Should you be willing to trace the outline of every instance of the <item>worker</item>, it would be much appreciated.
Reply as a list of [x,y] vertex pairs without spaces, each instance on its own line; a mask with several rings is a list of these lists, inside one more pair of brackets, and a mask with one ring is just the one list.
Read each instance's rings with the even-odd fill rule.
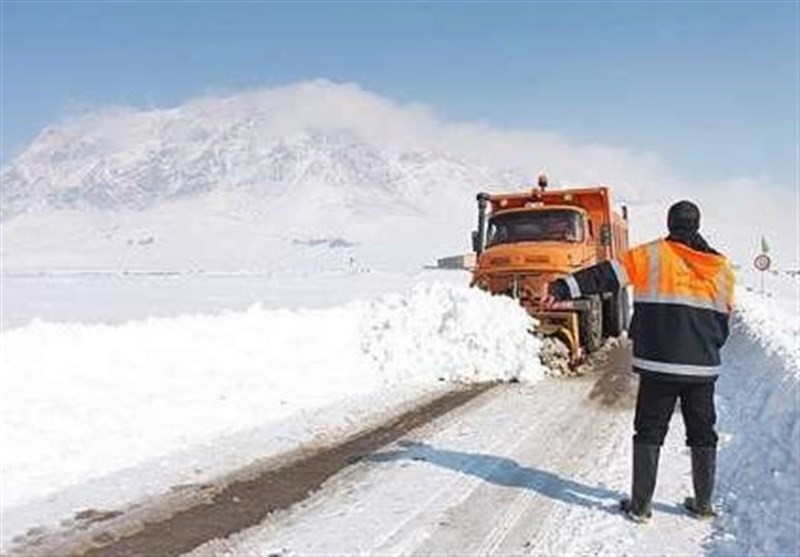
[[711,500],[715,479],[717,434],[715,430],[716,415],[713,396],[720,363],[720,350],[729,335],[729,318],[732,307],[734,278],[728,259],[709,246],[699,232],[700,210],[693,202],[683,200],[670,206],[667,219],[669,234],[666,238],[636,247],[622,254],[619,260],[606,261],[550,283],[544,304],[605,292],[616,292],[630,284],[633,288],[634,308],[629,334],[633,344],[633,371],[640,375],[634,422],[632,486],[631,497],[620,502],[621,509],[635,522],[647,522],[652,516],[651,503],[656,483],[660,449],[678,398],[686,430],[686,443],[690,447],[694,497],[687,497],[683,504],[695,517],[706,518],[716,516]]

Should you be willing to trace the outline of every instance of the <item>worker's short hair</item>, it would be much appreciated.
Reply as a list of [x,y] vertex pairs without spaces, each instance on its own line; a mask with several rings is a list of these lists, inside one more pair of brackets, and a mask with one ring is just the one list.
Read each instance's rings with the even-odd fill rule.
[[670,232],[698,232],[700,225],[700,211],[697,205],[690,201],[686,200],[681,200],[670,207],[668,214],[668,228]]

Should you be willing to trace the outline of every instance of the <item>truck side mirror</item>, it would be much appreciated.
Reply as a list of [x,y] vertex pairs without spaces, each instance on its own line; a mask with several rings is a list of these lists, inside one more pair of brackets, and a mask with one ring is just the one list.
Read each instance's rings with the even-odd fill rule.
[[478,253],[481,251],[480,239],[479,236],[478,231],[472,231],[472,246],[473,252]]
[[600,241],[602,245],[606,246],[611,245],[611,228],[609,224],[602,224],[600,231]]

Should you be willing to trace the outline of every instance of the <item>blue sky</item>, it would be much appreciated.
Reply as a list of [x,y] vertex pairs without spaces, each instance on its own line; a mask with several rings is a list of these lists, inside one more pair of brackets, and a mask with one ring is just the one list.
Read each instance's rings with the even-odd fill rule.
[[74,111],[107,104],[166,107],[201,94],[283,84],[314,78],[356,82],[365,88],[399,101],[425,103],[446,119],[479,121],[505,128],[527,128],[558,133],[570,140],[620,146],[657,152],[677,174],[698,179],[721,179],[746,175],[794,189],[797,175],[798,37],[798,6],[796,2],[510,2],[506,3],[312,2],[12,2],[2,0],[0,93],[2,97],[2,160],[7,161],[45,126]]

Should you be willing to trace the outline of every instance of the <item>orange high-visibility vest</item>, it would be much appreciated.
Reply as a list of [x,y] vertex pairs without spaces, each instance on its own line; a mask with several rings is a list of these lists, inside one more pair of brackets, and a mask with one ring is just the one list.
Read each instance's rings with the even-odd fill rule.
[[634,345],[633,365],[640,370],[661,373],[688,376],[715,377],[720,362],[719,351],[728,336],[728,317],[732,309],[733,299],[734,275],[726,258],[719,254],[696,251],[679,242],[659,240],[632,249],[622,255],[619,262],[613,262],[612,267],[619,283],[633,285],[634,313],[630,334]]

